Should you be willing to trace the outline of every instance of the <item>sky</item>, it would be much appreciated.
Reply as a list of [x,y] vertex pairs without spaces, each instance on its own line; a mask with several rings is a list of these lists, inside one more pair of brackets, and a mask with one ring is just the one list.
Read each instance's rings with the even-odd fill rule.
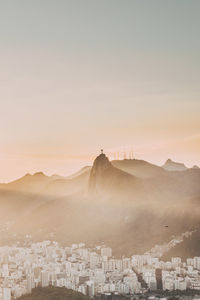
[[200,0],[100,0],[33,0],[7,1],[0,1],[0,182],[7,182],[28,173],[43,171],[48,175],[55,174],[67,175],[91,163],[102,147],[111,160],[118,151],[122,159],[124,154],[133,151],[135,158],[142,159],[161,165],[168,158],[183,162],[189,167],[200,164],[200,20],[199,16]]

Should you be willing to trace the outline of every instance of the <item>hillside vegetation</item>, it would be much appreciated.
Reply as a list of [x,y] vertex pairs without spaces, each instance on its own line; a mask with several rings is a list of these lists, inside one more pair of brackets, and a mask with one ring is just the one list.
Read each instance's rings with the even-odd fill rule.
[[78,292],[62,287],[63,288],[57,287],[47,287],[45,288],[37,288],[33,289],[32,293],[27,295],[21,296],[23,297],[18,298],[18,300],[89,300],[90,298]]

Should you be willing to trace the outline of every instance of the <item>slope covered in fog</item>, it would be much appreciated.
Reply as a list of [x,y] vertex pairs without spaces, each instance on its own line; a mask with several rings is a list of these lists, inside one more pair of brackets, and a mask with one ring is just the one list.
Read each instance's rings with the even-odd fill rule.
[[112,165],[120,169],[137,177],[142,178],[148,178],[157,176],[166,172],[160,167],[150,163],[143,160],[133,159],[125,159],[123,160],[116,160],[112,161]]
[[172,256],[173,257],[179,257],[183,259],[184,262],[187,258],[199,257],[200,249],[200,229],[199,229],[189,237],[188,238],[184,238],[183,242],[180,244],[178,244],[169,251],[163,255],[162,260],[170,260]]
[[29,175],[5,186],[1,186],[0,193],[0,203],[3,208],[2,215],[15,222],[10,225],[9,231],[10,237],[14,231],[19,239],[30,233],[35,240],[47,238],[55,239],[65,244],[82,241],[91,244],[105,242],[114,248],[117,255],[138,253],[142,253],[150,249],[156,244],[160,244],[170,239],[172,235],[178,235],[199,225],[199,201],[194,200],[196,196],[200,196],[200,169],[188,169],[184,171],[167,171],[143,161],[127,160],[110,162],[103,152],[95,160],[92,169],[87,168],[71,178],[61,178],[49,177],[42,174]]

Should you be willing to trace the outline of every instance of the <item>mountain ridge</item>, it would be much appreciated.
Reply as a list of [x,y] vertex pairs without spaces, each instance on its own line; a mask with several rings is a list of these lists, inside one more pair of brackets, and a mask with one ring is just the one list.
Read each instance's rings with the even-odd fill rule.
[[[191,168],[183,171],[168,171],[144,161],[135,160],[109,161],[104,154],[100,154],[92,168],[87,167],[71,178],[57,178],[39,173],[35,175],[28,175],[13,183],[7,185],[7,189],[0,187],[0,197],[1,213],[4,220],[7,215],[9,221],[14,221],[4,236],[13,238],[13,232],[19,240],[28,234],[35,240],[46,238],[56,238],[60,243],[68,244],[82,241],[86,243],[93,244],[104,241],[112,247],[117,255],[140,253],[147,251],[155,245],[170,240],[172,235],[179,234],[199,225],[199,209],[200,203],[197,199],[200,195],[200,170]],[[91,191],[91,181],[95,192]],[[23,188],[24,179],[30,184],[25,183]],[[165,224],[170,226],[166,229]]]
[[170,159],[167,159],[167,160],[163,166],[161,167],[164,169],[168,171],[183,171],[187,169],[187,167],[183,164],[185,163],[176,162]]

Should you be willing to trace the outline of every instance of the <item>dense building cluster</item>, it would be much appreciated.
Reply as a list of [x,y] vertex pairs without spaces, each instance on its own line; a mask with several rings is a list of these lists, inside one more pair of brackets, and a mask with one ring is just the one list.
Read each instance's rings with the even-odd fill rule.
[[75,290],[92,297],[98,294],[114,293],[125,294],[136,294],[148,289],[153,290],[161,289],[166,290],[184,290],[188,288],[195,289],[200,289],[200,257],[190,258],[185,262],[182,262],[180,258],[174,258],[169,262],[163,262],[158,257],[154,257],[149,254],[139,255],[135,255],[130,258],[114,258],[112,255],[112,249],[105,246],[98,246],[93,249],[85,247],[84,243],[74,244],[70,247],[60,247],[57,242],[44,241],[37,243],[33,243],[28,247],[24,247],[10,246],[0,247],[0,300],[10,300],[22,296],[20,295],[31,293],[32,289],[39,286],[46,287],[50,285],[60,287],[64,287]]
[[142,275],[142,278],[148,289],[153,290],[159,289],[172,291],[175,290],[182,290],[191,289],[200,290],[200,257],[188,258],[185,263],[181,261],[181,258],[177,257],[171,259],[171,261],[164,262],[155,257],[152,257],[148,255],[144,255],[140,256],[136,255],[137,256],[132,256],[132,265],[134,270],[137,270],[137,273]]

